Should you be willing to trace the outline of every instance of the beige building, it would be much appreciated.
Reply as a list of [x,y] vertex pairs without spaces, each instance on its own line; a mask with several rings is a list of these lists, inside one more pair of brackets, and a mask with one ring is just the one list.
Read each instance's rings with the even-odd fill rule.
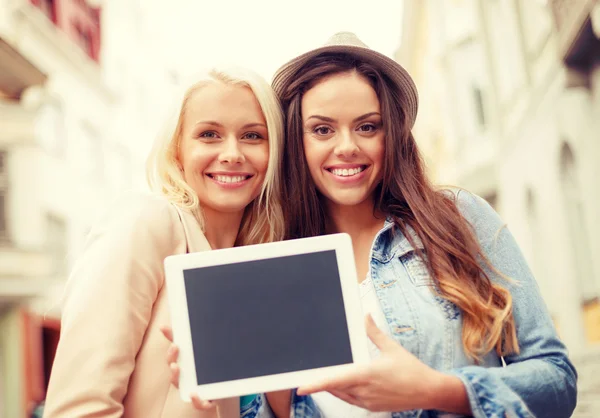
[[10,308],[40,293],[46,282],[36,274],[36,269],[49,260],[37,251],[24,248],[11,242],[8,214],[12,198],[11,193],[15,158],[25,148],[31,145],[33,137],[32,130],[34,115],[22,107],[19,102],[23,91],[45,82],[47,76],[4,40],[0,38],[0,334],[0,417],[16,416],[17,409],[9,407],[10,399],[21,399],[21,391],[14,386],[13,376],[17,372],[13,365],[13,360],[19,357],[20,346],[10,342],[21,339],[21,329],[18,323],[21,315]]
[[421,96],[421,108],[415,131],[436,182],[463,186],[488,199],[506,221],[522,247],[561,335],[579,366],[581,385],[578,416],[597,416],[600,412],[600,294],[600,164],[600,2],[593,0],[407,0],[403,20],[403,35],[397,58],[415,77]]
[[59,298],[70,267],[98,210],[118,191],[132,186],[130,149],[107,129],[118,97],[105,83],[99,62],[100,46],[100,28],[97,10],[80,1],[0,0],[0,418],[26,417],[44,396],[53,355],[59,334]]
[[141,2],[134,0],[103,1],[97,0],[0,0],[0,418],[25,417],[44,398],[54,353],[60,330],[60,297],[71,266],[80,254],[83,242],[96,217],[110,204],[116,195],[132,189],[145,189],[144,159],[161,125],[179,80],[176,72],[157,54],[154,24]]

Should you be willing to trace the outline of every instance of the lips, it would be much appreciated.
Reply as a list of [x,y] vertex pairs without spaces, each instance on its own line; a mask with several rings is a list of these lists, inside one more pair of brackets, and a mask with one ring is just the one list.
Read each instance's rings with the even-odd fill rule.
[[350,166],[337,166],[327,167],[326,170],[330,172],[334,175],[340,177],[351,177],[356,175],[362,172],[368,168],[368,165],[354,165]]
[[206,175],[211,178],[218,182],[223,183],[230,184],[240,183],[252,177],[253,175],[245,173],[207,173]]

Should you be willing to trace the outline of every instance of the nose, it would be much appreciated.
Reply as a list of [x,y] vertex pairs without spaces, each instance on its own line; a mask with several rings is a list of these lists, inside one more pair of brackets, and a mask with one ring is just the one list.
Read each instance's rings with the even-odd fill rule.
[[347,130],[344,130],[338,134],[338,140],[335,149],[335,154],[339,157],[353,157],[357,155],[359,148],[356,143],[351,132]]
[[223,148],[219,156],[220,162],[224,163],[237,164],[242,163],[246,160],[240,148],[240,145],[236,137],[231,136],[227,138],[223,143]]

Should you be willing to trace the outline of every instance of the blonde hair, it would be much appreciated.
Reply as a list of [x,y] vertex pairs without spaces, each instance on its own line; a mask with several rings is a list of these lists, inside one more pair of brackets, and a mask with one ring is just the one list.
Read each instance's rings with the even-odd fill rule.
[[226,68],[213,68],[196,78],[194,83],[188,87],[178,101],[175,114],[171,117],[163,135],[157,138],[147,160],[146,171],[148,183],[152,191],[164,195],[173,203],[193,213],[204,230],[204,221],[198,195],[184,179],[178,158],[178,151],[181,141],[182,129],[187,105],[192,94],[200,88],[210,83],[219,83],[250,88],[258,101],[266,121],[269,139],[269,160],[264,182],[259,195],[245,210],[236,245],[244,245],[275,241],[283,239],[284,224],[280,198],[281,194],[280,175],[281,158],[283,135],[283,118],[279,101],[270,86],[261,76],[247,69],[235,67]]

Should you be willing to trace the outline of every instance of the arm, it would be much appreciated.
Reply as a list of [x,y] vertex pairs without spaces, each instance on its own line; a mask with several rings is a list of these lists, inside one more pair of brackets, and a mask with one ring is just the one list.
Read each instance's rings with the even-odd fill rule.
[[123,400],[127,392],[130,376],[134,369],[136,356],[141,345],[151,316],[153,304],[163,284],[163,260],[180,245],[185,247],[185,240],[172,207],[160,198],[145,198],[135,197],[122,200],[91,232],[82,255],[76,264],[67,284],[63,305],[61,335],[51,375],[45,410],[45,417],[120,417],[124,415]]
[[[520,349],[520,353],[505,357],[507,367],[501,368],[465,367],[453,371],[454,375],[461,379],[467,391],[474,417],[503,416],[532,417],[569,417],[575,408],[577,391],[577,374],[568,357],[566,348],[558,337],[536,283],[511,233],[493,209],[481,198],[463,191],[457,194],[457,205],[474,229],[483,251],[493,266],[515,282],[504,281],[513,298],[513,311]],[[504,280],[486,267],[486,272],[493,281],[500,282]]]
[[290,416],[291,405],[292,399],[292,390],[284,390],[281,391],[266,393],[265,396],[268,403],[276,418],[286,418]]
[[258,398],[255,409],[256,415],[248,415],[260,418],[322,418],[322,414],[310,396],[302,396],[298,395],[296,389],[261,394]]

